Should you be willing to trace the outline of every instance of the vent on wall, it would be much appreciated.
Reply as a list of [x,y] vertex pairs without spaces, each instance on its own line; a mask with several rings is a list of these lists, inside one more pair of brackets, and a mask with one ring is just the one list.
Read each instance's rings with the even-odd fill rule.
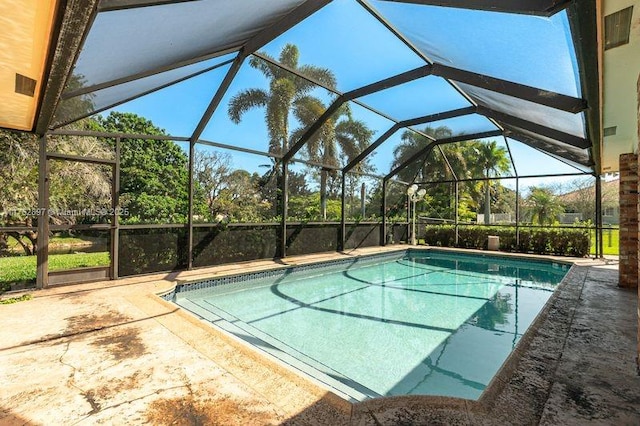
[[605,50],[626,44],[629,42],[630,29],[633,11],[633,6],[621,10],[605,17]]
[[617,130],[617,126],[611,126],[613,127],[608,127],[604,128],[603,132],[605,137],[610,136],[616,135]]
[[33,97],[35,93],[36,84],[36,80],[30,78],[20,74],[16,73],[15,88],[15,92],[21,94]]

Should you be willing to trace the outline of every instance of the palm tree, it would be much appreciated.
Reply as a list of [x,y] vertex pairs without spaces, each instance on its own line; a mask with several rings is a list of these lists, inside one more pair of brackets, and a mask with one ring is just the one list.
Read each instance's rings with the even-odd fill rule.
[[447,167],[445,172],[446,178],[451,179],[455,176],[451,175],[451,171],[454,173],[456,178],[461,179],[469,177],[469,173],[467,159],[464,151],[459,143],[448,144],[440,145],[439,148],[446,158],[452,170]]
[[473,148],[477,156],[474,160],[477,169],[481,171],[485,179],[484,187],[485,191],[484,210],[484,224],[490,224],[491,202],[491,182],[489,178],[498,176],[502,173],[506,172],[510,170],[510,163],[507,150],[503,147],[497,145],[496,141],[491,141],[487,143],[477,142],[477,146]]
[[532,187],[526,201],[532,216],[532,222],[537,223],[540,225],[553,224],[557,217],[564,212],[564,208],[560,199],[555,195],[551,189],[542,187]]
[[[348,104],[344,104],[327,120],[315,134],[311,136],[305,145],[304,150],[308,159],[329,166],[344,166],[352,160],[369,145],[374,132],[368,128],[364,122],[353,118]],[[298,140],[310,125],[316,121],[327,108],[321,100],[310,96],[304,96],[295,101],[294,114],[302,126],[294,131],[291,136],[291,142]],[[335,170],[329,169],[322,169],[320,175],[320,207],[322,218],[326,221],[327,185],[327,180],[331,172],[335,174]],[[364,161],[356,167],[355,171],[366,171],[371,168],[368,162]]]
[[[436,148],[422,160],[409,165],[397,173],[400,179],[409,182],[432,182],[451,179],[465,177],[467,169],[465,155],[458,144],[445,144]],[[412,156],[431,143],[431,140],[422,134],[426,134],[438,140],[445,139],[453,136],[452,130],[446,126],[433,127],[427,126],[419,133],[409,130],[404,131],[401,137],[401,144],[395,147],[392,168],[396,168],[407,161]],[[452,201],[455,196],[454,186],[448,184],[446,188],[440,185],[427,188],[429,196],[419,204],[423,207],[428,204],[432,214],[443,217],[452,213]],[[451,167],[445,162],[445,157]]]
[[[439,180],[443,173],[448,173],[447,167],[442,158],[430,153],[422,164],[418,163],[409,166],[399,172],[398,177],[403,180],[409,182],[413,182],[414,180],[427,181]],[[401,135],[401,144],[393,149],[394,160],[391,168],[395,168],[407,161],[411,156],[427,146],[432,141],[418,132],[407,130]],[[452,130],[444,125],[436,128],[427,127],[421,132],[438,139],[446,138],[452,136]]]
[[[265,116],[269,137],[269,152],[275,154],[285,153],[289,148],[288,144],[290,137],[289,121],[291,112],[305,104],[299,100],[306,97],[316,86],[307,80],[253,55],[249,61],[249,65],[263,74],[269,81],[269,89],[253,88],[242,90],[231,98],[228,108],[228,115],[235,124],[240,122],[244,113],[255,108],[265,108]],[[328,69],[309,65],[299,65],[299,51],[296,45],[286,44],[280,53],[278,62],[293,70],[310,77],[330,87],[336,87],[336,80],[332,72]],[[263,56],[270,56],[263,53]]]

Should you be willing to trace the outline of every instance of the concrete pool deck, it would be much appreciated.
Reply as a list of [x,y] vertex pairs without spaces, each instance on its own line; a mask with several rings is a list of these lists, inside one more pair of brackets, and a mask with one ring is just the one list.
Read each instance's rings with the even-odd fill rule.
[[261,261],[204,269],[55,288],[33,292],[34,300],[0,306],[0,424],[204,424],[243,425],[283,424],[308,425],[483,424],[640,424],[640,378],[636,371],[637,292],[617,288],[617,262],[580,259],[538,321],[479,401],[431,397],[396,397],[351,404],[215,330],[178,307],[160,299],[155,294],[171,289],[177,279],[186,280],[397,249],[399,247],[363,249],[346,254],[332,253],[288,258],[283,262]]

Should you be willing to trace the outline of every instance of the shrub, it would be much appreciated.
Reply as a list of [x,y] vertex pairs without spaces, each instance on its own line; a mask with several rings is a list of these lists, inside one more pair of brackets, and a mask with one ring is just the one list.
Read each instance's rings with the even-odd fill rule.
[[[459,235],[457,247],[477,249],[486,249],[489,235],[499,236],[501,251],[559,255],[566,256],[583,257],[589,254],[590,242],[589,230],[585,229],[520,229],[518,241],[515,227],[503,227],[497,228],[482,226],[459,226],[458,231]],[[426,243],[433,246],[448,247],[455,247],[455,225],[426,225],[421,232]]]

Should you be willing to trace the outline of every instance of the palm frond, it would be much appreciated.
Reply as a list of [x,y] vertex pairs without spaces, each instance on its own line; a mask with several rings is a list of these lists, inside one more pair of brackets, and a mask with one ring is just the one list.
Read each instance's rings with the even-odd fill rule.
[[244,113],[253,108],[266,106],[268,101],[269,95],[263,89],[248,89],[238,93],[231,98],[228,108],[228,114],[230,118],[234,123],[238,124],[241,120]]
[[326,109],[326,107],[320,99],[312,96],[303,96],[296,99],[293,103],[293,109],[294,115],[303,126],[309,127],[323,114]]
[[[249,65],[253,68],[261,72],[267,79],[271,79],[275,77],[277,73],[277,67],[259,57],[255,56],[251,56],[249,60]],[[273,59],[271,56],[265,53],[261,52],[262,55],[271,59]]]
[[[336,77],[330,69],[311,65],[303,65],[298,68],[298,71],[302,74],[309,77],[326,86],[335,89],[337,85]],[[309,82],[308,80],[301,79],[299,86],[302,91],[306,92],[317,87],[314,83]]]
[[299,50],[297,46],[293,44],[287,43],[282,49],[279,56],[279,62],[284,65],[292,69],[298,69],[299,54]]

